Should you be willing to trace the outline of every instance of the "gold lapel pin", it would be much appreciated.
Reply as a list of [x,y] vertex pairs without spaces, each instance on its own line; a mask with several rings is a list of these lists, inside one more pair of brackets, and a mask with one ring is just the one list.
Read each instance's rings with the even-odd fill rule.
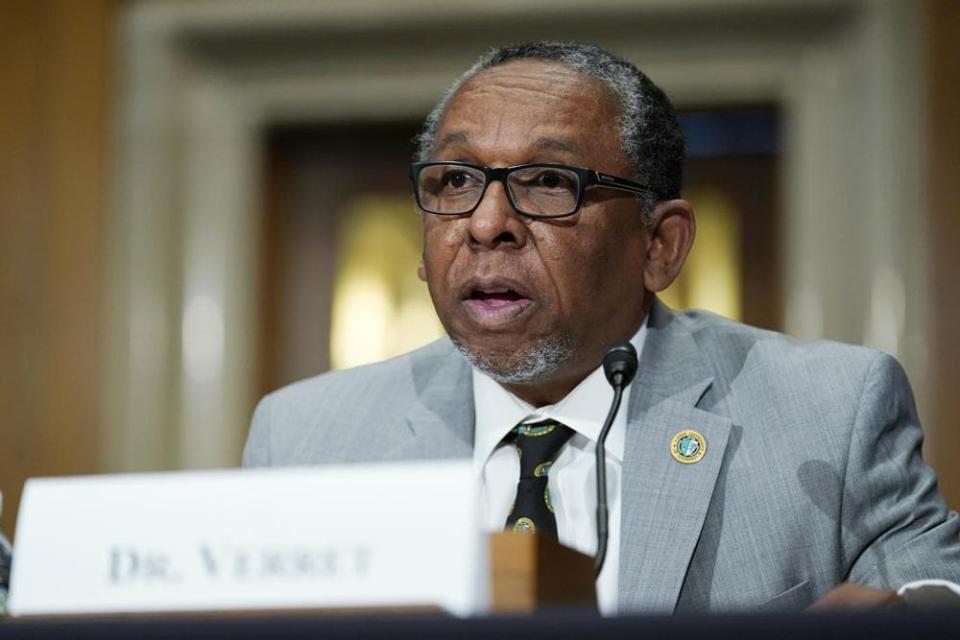
[[707,447],[707,442],[703,435],[694,430],[684,430],[677,433],[671,441],[670,450],[674,459],[683,464],[692,464],[698,462],[704,457]]

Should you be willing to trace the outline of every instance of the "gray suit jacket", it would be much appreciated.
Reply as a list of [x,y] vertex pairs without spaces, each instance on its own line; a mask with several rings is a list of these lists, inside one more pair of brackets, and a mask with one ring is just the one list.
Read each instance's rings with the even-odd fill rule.
[[[894,589],[911,580],[938,577],[960,583],[960,549],[957,514],[949,513],[937,489],[935,474],[920,459],[921,434],[909,385],[895,359],[877,351],[826,342],[804,343],[698,312],[674,313],[657,303],[651,312],[639,372],[631,390],[623,470],[619,604],[621,612],[724,611],[743,609],[798,610],[843,581]],[[443,458],[472,455],[474,416],[471,368],[446,338],[388,362],[325,374],[287,387],[264,398],[257,409],[243,458],[246,466],[291,465]],[[708,441],[707,455],[697,464],[679,464],[669,453],[670,440],[681,429],[697,429]]]

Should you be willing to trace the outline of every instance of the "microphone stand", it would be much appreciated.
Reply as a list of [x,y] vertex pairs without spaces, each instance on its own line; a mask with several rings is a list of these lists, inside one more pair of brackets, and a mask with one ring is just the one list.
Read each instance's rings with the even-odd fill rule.
[[621,404],[624,385],[614,385],[614,398],[598,438],[595,451],[596,463],[597,498],[597,536],[598,542],[597,553],[595,557],[595,573],[598,577],[603,567],[607,550],[609,518],[608,510],[606,484],[605,453],[605,442],[610,429]]
[[605,455],[605,441],[619,409],[624,389],[629,385],[637,372],[638,360],[635,348],[628,342],[624,341],[616,344],[607,351],[603,358],[603,366],[606,378],[613,388],[614,397],[604,423],[599,434],[595,451],[597,503],[597,553],[595,557],[595,575],[599,576],[603,566],[607,550],[609,533],[609,519],[606,480]]

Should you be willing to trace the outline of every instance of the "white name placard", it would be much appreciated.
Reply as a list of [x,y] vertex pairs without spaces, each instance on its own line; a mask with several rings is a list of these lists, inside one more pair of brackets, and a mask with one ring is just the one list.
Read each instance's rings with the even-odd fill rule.
[[12,615],[314,608],[438,606],[459,616],[485,612],[489,599],[486,540],[477,517],[475,476],[469,460],[278,469],[189,472],[30,479],[25,486],[16,535],[9,605]]

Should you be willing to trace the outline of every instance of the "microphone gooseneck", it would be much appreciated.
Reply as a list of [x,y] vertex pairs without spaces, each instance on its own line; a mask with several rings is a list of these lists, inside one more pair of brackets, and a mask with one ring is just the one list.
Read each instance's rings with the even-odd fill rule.
[[629,342],[623,341],[610,348],[603,357],[603,366],[606,377],[614,392],[614,397],[598,438],[595,452],[596,462],[597,510],[597,552],[595,558],[595,575],[599,576],[603,566],[608,544],[608,512],[605,462],[605,441],[619,409],[624,389],[629,385],[637,372],[638,360],[635,348]]

